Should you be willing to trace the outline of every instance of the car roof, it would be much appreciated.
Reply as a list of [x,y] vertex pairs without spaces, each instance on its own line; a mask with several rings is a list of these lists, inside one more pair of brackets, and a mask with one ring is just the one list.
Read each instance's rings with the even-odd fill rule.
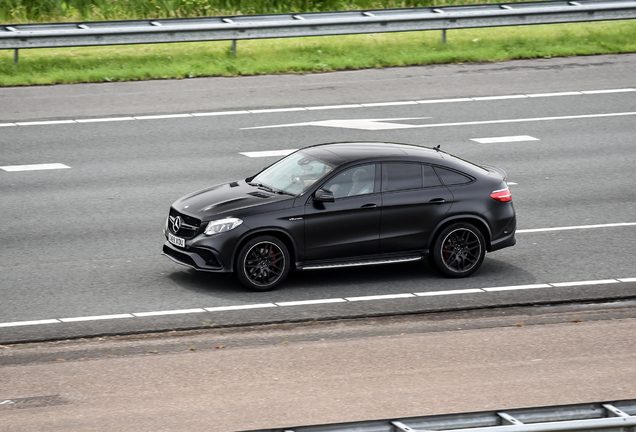
[[413,144],[409,144],[385,142],[338,142],[334,143],[320,144],[301,149],[300,151],[322,160],[335,166],[357,161],[373,161],[381,159],[392,160],[398,160],[402,157],[407,160],[437,164],[455,168],[471,174],[486,174],[490,171],[484,167],[465,160],[440,150]]
[[407,144],[380,142],[341,142],[337,143],[320,144],[302,149],[302,151],[311,155],[328,161],[337,164],[359,160],[395,156],[419,156],[437,159],[442,157],[438,151],[422,146]]

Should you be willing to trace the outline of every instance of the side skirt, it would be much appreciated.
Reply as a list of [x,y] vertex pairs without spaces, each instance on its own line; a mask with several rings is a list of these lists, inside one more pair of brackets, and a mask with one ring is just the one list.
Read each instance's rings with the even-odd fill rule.
[[426,253],[417,252],[412,254],[404,255],[387,255],[364,257],[351,258],[339,260],[311,261],[296,263],[296,270],[312,270],[338,268],[386,264],[401,263],[422,260],[426,255]]

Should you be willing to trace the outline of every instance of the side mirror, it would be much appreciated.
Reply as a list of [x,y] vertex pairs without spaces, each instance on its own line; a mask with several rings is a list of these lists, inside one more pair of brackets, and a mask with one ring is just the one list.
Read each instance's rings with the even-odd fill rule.
[[330,190],[324,189],[320,189],[315,192],[314,196],[314,200],[318,202],[334,202],[335,200],[334,194]]

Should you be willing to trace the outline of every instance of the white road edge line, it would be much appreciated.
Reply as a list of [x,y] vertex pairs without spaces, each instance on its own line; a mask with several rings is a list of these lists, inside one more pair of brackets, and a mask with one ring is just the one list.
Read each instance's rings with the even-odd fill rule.
[[636,221],[631,223],[614,223],[608,224],[586,225],[577,226],[557,227],[549,228],[527,229],[517,230],[516,232],[517,234],[522,233],[548,232],[553,231],[573,230],[584,229],[591,229],[602,228],[617,227],[636,226]]
[[65,169],[69,169],[70,167],[66,165],[59,163],[50,163],[48,164],[42,164],[22,165],[4,166],[0,166],[0,169],[9,172],[33,171],[38,170],[46,170]]
[[625,278],[579,281],[550,283],[496,287],[412,293],[406,293],[368,296],[341,298],[321,299],[298,301],[213,307],[136,313],[54,319],[49,319],[0,323],[0,328],[36,325],[54,324],[129,318],[136,318],[182,314],[209,312],[236,311],[263,308],[276,308],[294,306],[365,301],[384,300],[464,294],[496,293],[498,292],[520,290],[602,285],[610,284],[631,283],[636,282],[636,277]]
[[593,95],[615,93],[635,92],[636,88],[625,88],[621,89],[589,90],[581,91],[532,94],[523,94],[473,97],[465,98],[386,102],[325,106],[303,107],[289,107],[255,110],[247,110],[216,112],[173,114],[111,118],[102,118],[67,120],[19,122],[0,123],[0,127],[49,125],[68,124],[76,124],[98,122],[119,121],[164,119],[230,115],[243,114],[256,114],[295,111],[305,111],[377,107],[422,104],[429,104],[463,102],[473,102],[528,98],[553,97],[583,95]]

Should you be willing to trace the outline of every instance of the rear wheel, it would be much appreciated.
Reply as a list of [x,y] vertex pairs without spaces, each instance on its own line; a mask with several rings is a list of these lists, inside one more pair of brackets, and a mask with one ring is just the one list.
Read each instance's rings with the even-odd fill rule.
[[243,246],[238,256],[236,273],[239,280],[243,286],[253,291],[266,291],[274,288],[285,279],[289,271],[290,265],[290,260],[288,251],[283,242],[274,237],[268,236],[260,236],[251,240]]
[[485,241],[481,232],[474,225],[467,223],[456,223],[445,228],[438,236],[434,244],[432,252],[432,261],[438,271],[449,277],[459,278],[469,276],[479,268],[483,261],[485,254]]

